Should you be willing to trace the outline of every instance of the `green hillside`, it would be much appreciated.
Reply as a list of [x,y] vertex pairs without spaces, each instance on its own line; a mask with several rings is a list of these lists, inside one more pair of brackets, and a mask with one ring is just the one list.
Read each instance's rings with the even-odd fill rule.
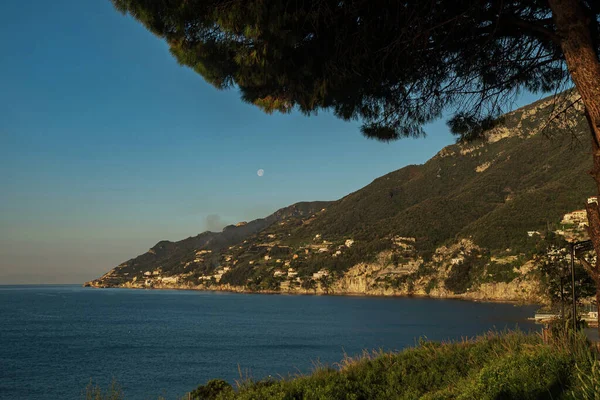
[[[594,194],[594,183],[587,173],[591,166],[585,121],[582,115],[565,123],[547,125],[554,103],[547,99],[507,114],[499,125],[487,132],[485,141],[447,146],[423,165],[410,165],[374,180],[371,184],[334,202],[301,203],[279,211],[272,216],[238,227],[229,227],[220,233],[207,232],[180,242],[160,242],[147,253],[124,263],[89,285],[96,286],[160,287],[181,287],[201,289],[341,293],[357,291],[372,294],[409,294],[414,293],[443,296],[477,292],[488,283],[515,282],[511,290],[533,296],[534,288],[523,286],[526,282],[540,280],[535,271],[519,268],[530,261],[548,232],[559,230],[561,218],[565,213],[582,208],[586,198]],[[360,272],[362,279],[350,269],[368,265],[370,269]],[[513,257],[506,261],[491,261],[499,257]]]

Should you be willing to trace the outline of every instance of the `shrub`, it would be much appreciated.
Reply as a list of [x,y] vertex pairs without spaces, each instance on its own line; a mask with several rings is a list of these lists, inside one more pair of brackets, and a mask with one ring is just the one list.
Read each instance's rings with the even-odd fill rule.
[[576,382],[573,390],[568,394],[572,399],[591,400],[600,400],[600,361],[593,358],[591,358],[576,365]]
[[198,387],[190,393],[191,399],[198,400],[216,400],[220,396],[226,396],[233,393],[233,389],[231,385],[227,382],[221,379],[214,379],[209,381],[204,385]]
[[461,264],[453,265],[448,276],[445,281],[445,287],[457,294],[463,293],[472,288],[474,284],[482,275],[486,260],[484,257],[479,258],[473,254],[468,256],[467,256]]
[[433,289],[437,287],[437,279],[433,278],[427,284],[425,288],[425,290],[426,294],[430,294],[430,293]]
[[472,398],[482,399],[550,399],[557,398],[564,390],[570,376],[570,359],[569,355],[554,352],[552,348],[544,348],[536,354],[520,354],[499,358],[483,368],[469,388],[460,397],[466,399]]
[[[565,330],[555,332],[549,345],[543,343],[540,335],[515,332],[500,334],[492,332],[474,339],[453,343],[437,343],[420,340],[418,347],[406,349],[398,353],[375,352],[352,358],[347,357],[334,368],[321,366],[311,374],[278,380],[271,378],[258,381],[247,379],[239,383],[236,391],[226,381],[215,379],[197,388],[189,395],[194,400],[315,399],[392,399],[399,400],[420,399],[424,400],[455,399],[469,400],[474,399],[490,400],[511,399],[600,399],[600,365],[596,351],[592,350],[581,331],[574,336]],[[116,397],[106,397],[101,390],[90,385],[87,392],[92,395],[85,400],[119,400],[123,398],[118,389]]]
[[[347,358],[338,365],[339,369],[321,368],[310,375],[276,381],[246,383],[235,392],[229,392],[220,399],[414,399],[533,399],[558,398],[568,394],[577,383],[573,371],[576,356],[572,355],[572,348],[542,344],[539,334],[527,335],[520,333],[497,334],[492,333],[472,340],[447,344],[420,342],[419,347],[408,349],[398,353],[375,353],[356,358]],[[582,367],[582,378],[586,383],[590,394],[598,385],[589,375],[590,368]],[[592,354],[586,345],[588,355]]]
[[113,379],[108,389],[105,391],[99,386],[93,384],[92,379],[87,385],[82,396],[83,399],[88,400],[124,400],[124,395],[120,386],[117,381]]

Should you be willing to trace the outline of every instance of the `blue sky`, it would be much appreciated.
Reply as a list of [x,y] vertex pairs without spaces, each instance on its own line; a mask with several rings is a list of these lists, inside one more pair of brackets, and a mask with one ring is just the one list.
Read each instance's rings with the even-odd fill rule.
[[[141,253],[162,239],[177,240],[226,224],[263,217],[277,209],[301,200],[334,200],[362,187],[377,177],[406,165],[424,162],[453,140],[443,121],[427,126],[428,138],[386,144],[362,138],[357,123],[342,122],[326,112],[310,118],[294,113],[287,115],[267,115],[240,100],[236,90],[219,92],[190,70],[179,66],[169,53],[167,45],[135,21],[116,12],[108,0],[85,1],[77,0],[35,1],[3,0],[0,4],[0,77],[0,284],[21,283],[78,283],[97,277],[119,263]],[[263,178],[256,175],[259,168],[266,170]]]

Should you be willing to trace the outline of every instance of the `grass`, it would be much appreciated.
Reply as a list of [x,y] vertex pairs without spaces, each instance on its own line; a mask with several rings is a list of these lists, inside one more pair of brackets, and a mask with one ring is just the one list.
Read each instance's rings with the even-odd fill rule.
[[[550,331],[550,338],[545,344],[540,334],[527,334],[520,332],[491,332],[481,336],[456,342],[440,343],[421,340],[418,346],[396,353],[366,352],[356,357],[345,357],[341,362],[329,367],[319,366],[309,375],[300,375],[282,379],[254,380],[242,377],[235,388],[224,380],[214,379],[190,392],[189,398],[199,400],[244,400],[249,399],[305,400],[420,399],[426,400],[459,399],[499,400],[504,399],[577,399],[600,400],[600,363],[597,352],[587,341],[582,332],[574,336],[558,325]],[[86,400],[123,400],[120,389],[114,382],[111,389],[105,393],[90,384]]]
[[600,366],[596,354],[582,336],[577,336],[574,344],[571,338],[555,330],[552,342],[544,344],[540,335],[516,332],[502,333],[489,333],[471,340],[449,343],[421,342],[419,346],[396,353],[366,353],[359,357],[347,357],[334,367],[319,367],[312,374],[277,380],[270,379],[257,381],[247,380],[238,383],[236,389],[223,381],[213,380],[192,392],[192,399],[219,399],[223,400],[266,399],[425,399],[600,399]]
[[117,381],[113,379],[110,385],[106,391],[102,389],[99,385],[95,385],[90,379],[90,381],[82,394],[82,399],[89,400],[124,400],[124,395],[122,390],[120,386]]

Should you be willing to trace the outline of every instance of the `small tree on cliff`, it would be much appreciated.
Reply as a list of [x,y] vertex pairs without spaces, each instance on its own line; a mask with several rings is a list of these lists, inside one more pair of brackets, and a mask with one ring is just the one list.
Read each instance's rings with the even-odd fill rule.
[[[575,286],[574,291],[572,285],[570,248],[570,244],[561,237],[553,235],[547,235],[548,246],[539,252],[537,256],[538,261],[541,265],[540,271],[543,275],[542,281],[545,287],[545,292],[553,305],[560,305],[563,316],[568,314],[565,309],[569,310],[572,299],[573,290],[577,300],[581,300],[595,294],[596,290],[595,283],[580,262],[575,262]],[[587,262],[582,256],[581,261],[585,263]]]
[[[242,99],[270,112],[297,109],[308,114],[327,108],[343,119],[361,119],[364,123],[361,129],[365,136],[385,141],[423,135],[422,126],[448,112],[453,113],[449,125],[462,141],[481,136],[520,91],[544,92],[559,91],[573,81],[590,127],[594,162],[592,173],[600,191],[600,1],[593,0],[293,0],[111,0],[116,8],[135,17],[154,33],[166,39],[173,55],[181,64],[191,67],[217,88],[239,87]],[[588,270],[598,285],[597,297],[600,301],[600,210],[597,202],[587,205],[591,235],[598,257],[597,263]],[[572,109],[573,101],[564,108]]]

